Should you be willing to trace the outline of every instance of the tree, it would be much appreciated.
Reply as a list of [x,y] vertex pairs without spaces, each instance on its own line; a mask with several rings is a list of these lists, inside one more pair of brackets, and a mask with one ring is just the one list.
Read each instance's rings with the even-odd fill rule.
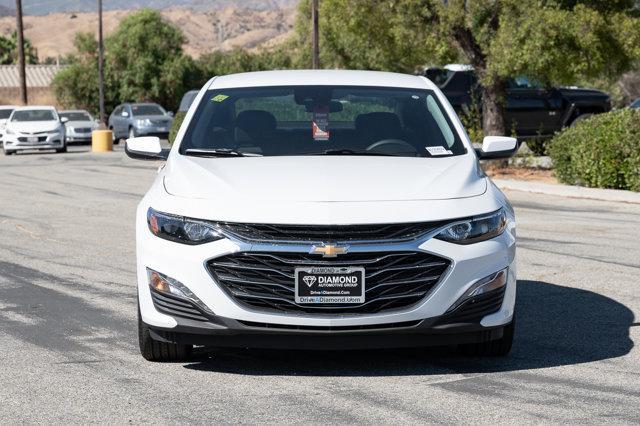
[[[120,97],[124,101],[151,101],[158,102],[169,108],[176,108],[180,95],[192,87],[184,86],[190,84],[188,73],[192,66],[190,59],[184,58],[182,46],[185,42],[185,38],[180,29],[163,19],[160,13],[154,10],[144,9],[123,19],[113,34],[106,38],[106,71],[118,84]],[[171,80],[166,77],[167,72],[171,74]],[[174,83],[180,82],[182,87]]]
[[[10,37],[0,36],[0,65],[8,65],[14,64],[18,63],[17,34],[15,30]],[[38,63],[38,59],[36,50],[31,44],[29,40],[25,38],[24,42],[25,60],[27,64],[34,64]]]
[[[457,57],[475,68],[482,86],[483,129],[485,134],[505,134],[504,106],[508,78],[515,75],[527,75],[541,81],[565,84],[605,74],[619,74],[630,67],[634,59],[640,57],[640,20],[635,18],[634,0],[599,1],[561,0],[391,0],[380,2],[337,0],[322,0],[320,8],[322,52],[329,52],[323,61],[333,66],[411,72],[418,65],[448,61]],[[305,19],[301,18],[298,23],[299,38],[308,32],[308,27],[303,30]],[[300,15],[304,16],[309,5],[307,0],[300,5]]]
[[[183,93],[203,83],[202,71],[193,59],[184,55],[182,49],[184,38],[180,30],[164,20],[158,12],[144,9],[123,19],[115,32],[105,39],[105,108],[108,112],[118,104],[125,101],[148,101],[157,102],[170,109],[176,109]],[[85,108],[95,113],[99,110],[98,99],[98,44],[93,33],[78,33],[74,41],[75,53],[66,59],[70,66],[58,73],[54,79],[53,86],[58,102],[65,107]]]

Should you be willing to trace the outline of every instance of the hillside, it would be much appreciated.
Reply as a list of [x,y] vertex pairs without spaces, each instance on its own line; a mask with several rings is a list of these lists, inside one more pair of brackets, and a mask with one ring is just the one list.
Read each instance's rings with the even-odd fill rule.
[[[160,11],[166,19],[182,29],[188,41],[184,47],[187,54],[196,57],[213,50],[229,50],[235,47],[252,48],[265,43],[272,44],[282,41],[292,32],[295,18],[295,8],[274,9],[270,10],[241,9],[229,7],[221,10],[199,11],[192,9],[174,7]],[[24,17],[25,35],[37,50],[39,59],[62,56],[72,52],[74,35],[80,31],[97,31],[97,15],[93,13],[53,13],[46,15],[32,15]],[[117,10],[104,12],[104,25],[106,34],[114,30],[122,19],[133,11],[129,10]],[[8,35],[15,30],[15,18],[7,16],[0,18],[0,34]]]
[[[174,7],[187,8],[198,11],[219,10],[229,7],[256,10],[276,10],[295,6],[299,0],[107,0],[102,2],[104,10],[126,10],[146,7],[156,9],[162,9]],[[52,13],[69,12],[95,12],[98,3],[94,0],[42,0],[38,1],[23,1],[23,14],[28,15],[44,15]],[[13,11],[15,7],[15,0],[0,0],[0,14],[3,8]]]

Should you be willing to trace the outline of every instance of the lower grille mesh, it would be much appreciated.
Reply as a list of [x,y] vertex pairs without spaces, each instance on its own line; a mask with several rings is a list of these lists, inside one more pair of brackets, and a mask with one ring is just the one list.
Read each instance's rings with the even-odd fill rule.
[[451,312],[447,313],[438,321],[436,325],[460,323],[479,323],[483,317],[495,313],[501,308],[505,292],[506,286],[470,299],[464,302]]
[[156,309],[160,312],[176,317],[179,317],[196,321],[209,321],[209,319],[189,301],[165,293],[161,293],[151,289],[152,300]]
[[[422,300],[437,283],[450,264],[449,260],[422,252],[401,251],[393,252],[349,253],[334,259],[323,259],[318,256],[304,253],[246,252],[235,253],[211,260],[207,265],[215,281],[238,302],[249,307],[267,311],[286,312],[299,312],[319,314],[352,313],[356,314],[381,312],[393,309],[405,308]],[[360,266],[365,268],[366,303],[355,305],[337,304],[319,305],[297,305],[294,300],[295,283],[294,272],[295,267],[313,267],[316,266]]]

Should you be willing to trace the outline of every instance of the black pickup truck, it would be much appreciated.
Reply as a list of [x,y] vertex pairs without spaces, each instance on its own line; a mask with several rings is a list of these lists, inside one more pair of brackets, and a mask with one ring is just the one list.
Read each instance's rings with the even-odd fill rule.
[[[559,130],[590,115],[609,111],[612,107],[609,95],[601,91],[574,87],[545,87],[525,77],[517,77],[509,80],[507,92],[506,117],[506,129],[515,129],[516,136],[521,139],[540,137],[549,137]],[[439,87],[459,114],[475,101],[480,102],[477,78],[472,68],[464,65],[450,65],[443,68],[428,67],[423,74]]]

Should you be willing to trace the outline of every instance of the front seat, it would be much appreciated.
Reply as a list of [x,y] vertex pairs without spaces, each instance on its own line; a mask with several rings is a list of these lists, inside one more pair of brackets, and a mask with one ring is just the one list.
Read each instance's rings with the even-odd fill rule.
[[372,112],[357,115],[355,121],[355,126],[357,137],[361,144],[360,149],[365,149],[372,144],[378,141],[386,139],[402,139],[403,137],[400,119],[395,113],[387,112]]
[[234,134],[236,143],[238,147],[259,147],[262,151],[266,151],[273,149],[273,145],[276,135],[277,122],[275,118],[271,113],[261,110],[246,110],[241,112],[236,116]]

